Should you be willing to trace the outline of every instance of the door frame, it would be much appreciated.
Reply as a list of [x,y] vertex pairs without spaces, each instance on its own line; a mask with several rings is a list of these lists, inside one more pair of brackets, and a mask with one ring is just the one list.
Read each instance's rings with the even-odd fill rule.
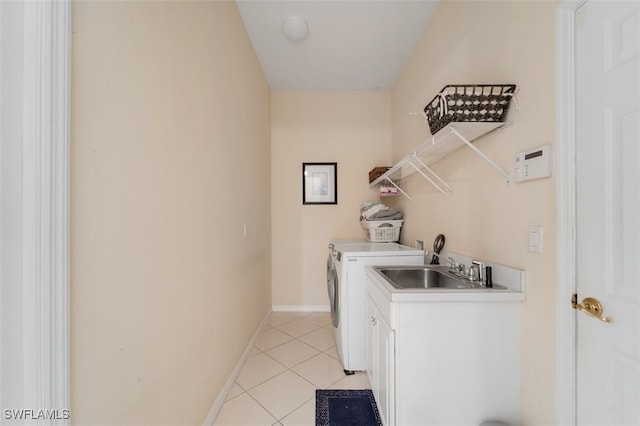
[[[13,227],[15,231],[3,236],[2,247],[12,249],[14,256],[10,257],[7,251],[0,250],[0,265],[11,260],[20,262],[12,275],[3,277],[0,292],[9,291],[15,299],[1,299],[0,305],[5,313],[3,319],[15,327],[10,338],[0,332],[0,357],[10,355],[0,369],[12,369],[9,382],[0,387],[0,402],[9,400],[17,406],[3,406],[2,409],[19,409],[50,410],[42,424],[69,424],[70,410],[70,141],[71,0],[45,1],[22,0],[11,4],[12,11],[0,7],[0,15],[3,19],[16,18],[10,32],[3,34],[2,47],[12,54],[11,59],[22,58],[22,63],[8,65],[8,56],[0,55],[0,76],[3,83],[21,88],[3,100],[3,108],[19,111],[19,123],[7,130],[7,138],[1,142],[20,158],[18,166],[2,175],[4,192],[0,191],[0,207],[12,206],[11,215],[0,216],[1,230]],[[20,73],[2,74],[11,65],[22,68]],[[8,118],[0,107],[0,129]],[[17,301],[10,310],[4,308]],[[12,396],[6,390],[13,388]],[[12,160],[0,158],[0,162]]]
[[572,294],[576,292],[576,172],[575,154],[576,146],[575,61],[576,44],[575,33],[575,18],[577,10],[588,0],[564,0],[556,7],[555,31],[556,133],[555,155],[556,161],[556,209],[557,231],[556,330],[556,421],[557,425],[577,425],[577,382],[576,359],[577,321],[575,310],[571,309],[570,300]]

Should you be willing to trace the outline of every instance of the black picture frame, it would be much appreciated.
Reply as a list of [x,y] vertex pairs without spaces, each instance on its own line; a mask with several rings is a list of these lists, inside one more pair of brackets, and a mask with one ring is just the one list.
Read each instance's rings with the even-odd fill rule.
[[302,189],[303,205],[326,205],[337,204],[337,162],[326,163],[306,162],[302,164]]

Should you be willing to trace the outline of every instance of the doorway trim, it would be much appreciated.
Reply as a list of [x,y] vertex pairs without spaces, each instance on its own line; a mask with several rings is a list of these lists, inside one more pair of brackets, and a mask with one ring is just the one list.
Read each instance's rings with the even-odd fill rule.
[[3,237],[2,248],[11,250],[0,250],[0,263],[14,261],[11,275],[2,277],[2,292],[10,293],[11,298],[0,301],[3,308],[12,303],[11,311],[4,310],[2,319],[13,326],[11,337],[0,335],[0,356],[5,355],[0,370],[12,372],[10,379],[0,387],[0,400],[5,410],[17,409],[47,410],[43,424],[68,424],[70,413],[70,286],[70,107],[71,1],[23,0],[0,5],[0,18],[12,21],[12,25],[4,29],[0,59],[1,71],[5,71],[9,59],[14,61],[11,73],[2,74],[2,83],[16,88],[2,102],[3,112],[14,111],[15,115],[0,114],[0,126],[6,125],[9,118],[16,121],[6,129],[8,137],[2,140],[2,152],[11,152],[12,157],[0,158],[3,162],[16,161],[15,167],[3,171],[3,191],[0,195],[0,207],[11,207],[11,213],[1,217],[0,228],[13,230]]
[[25,398],[35,403],[35,407],[52,408],[65,424],[69,423],[70,408],[70,161],[70,104],[71,6],[69,0],[51,2],[43,1],[24,1],[24,55],[23,134],[25,175],[22,189],[25,202],[23,221],[26,230],[33,225],[32,243],[25,242],[23,264],[33,269],[33,274],[24,278],[23,307],[25,350]]
[[556,424],[561,425],[577,425],[577,392],[576,354],[577,322],[575,312],[570,306],[570,298],[576,289],[576,170],[575,157],[576,149],[575,60],[576,43],[575,38],[575,18],[577,10],[587,0],[564,0],[557,6],[555,19],[556,107],[556,204],[557,238],[556,337]]

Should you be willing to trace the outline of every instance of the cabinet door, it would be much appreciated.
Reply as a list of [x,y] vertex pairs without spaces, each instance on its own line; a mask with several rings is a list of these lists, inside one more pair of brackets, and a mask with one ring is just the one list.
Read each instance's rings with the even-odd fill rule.
[[378,407],[383,424],[387,426],[395,426],[395,420],[395,333],[384,319],[378,314],[375,323],[375,328],[377,329],[376,338],[377,347],[374,351],[377,355],[377,385],[378,397],[377,399]]
[[372,388],[372,391],[376,400],[378,400],[377,385],[378,380],[376,376],[378,371],[377,364],[377,327],[375,326],[376,320],[376,308],[373,302],[370,298],[367,298],[367,316],[366,314],[367,322],[367,375]]

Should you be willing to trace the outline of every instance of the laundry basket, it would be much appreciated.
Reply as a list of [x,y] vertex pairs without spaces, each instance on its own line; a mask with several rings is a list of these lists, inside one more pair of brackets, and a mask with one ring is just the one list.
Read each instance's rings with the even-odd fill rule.
[[361,225],[367,234],[367,240],[371,242],[398,242],[400,235],[400,231],[404,220],[391,220],[387,221],[361,221]]
[[369,183],[371,183],[388,171],[391,167],[383,166],[378,166],[369,171]]

